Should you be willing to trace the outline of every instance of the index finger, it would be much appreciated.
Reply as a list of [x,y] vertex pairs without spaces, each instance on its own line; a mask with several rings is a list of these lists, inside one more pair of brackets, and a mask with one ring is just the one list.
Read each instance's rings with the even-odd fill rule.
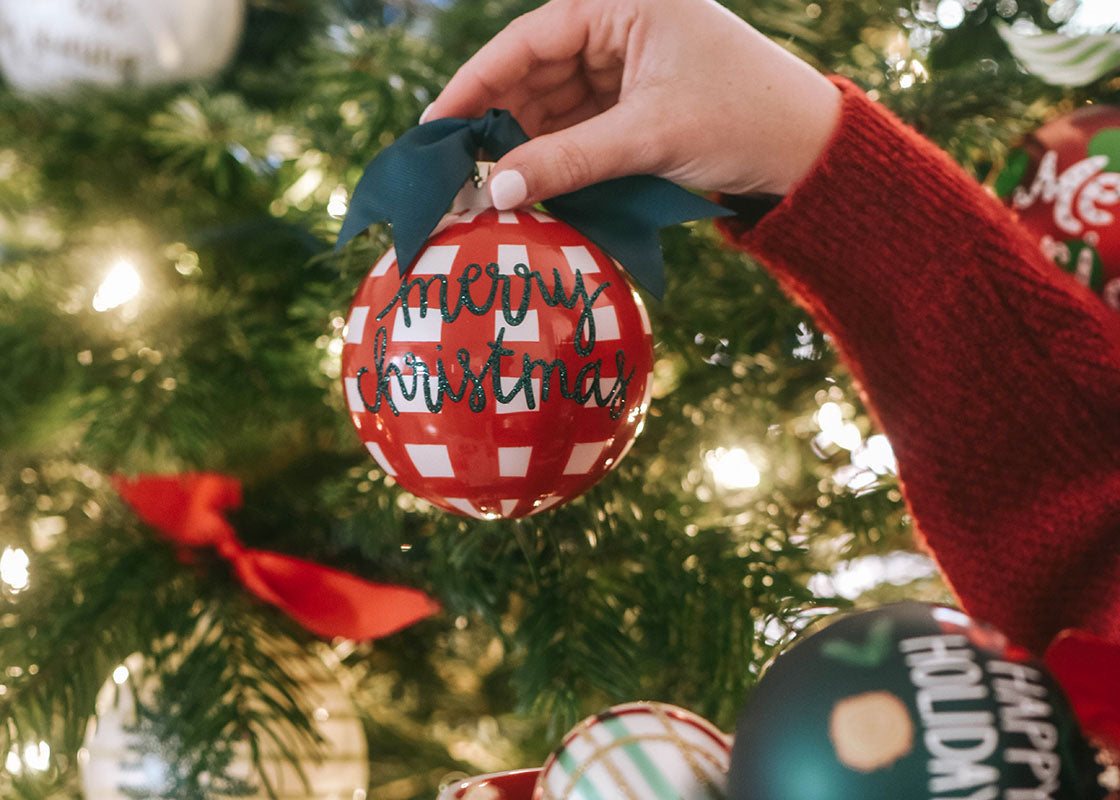
[[583,50],[588,40],[588,24],[580,10],[582,4],[554,0],[515,19],[462,65],[427,111],[424,121],[446,117],[472,117],[480,115],[502,98],[517,94],[532,71],[545,64],[574,60]]

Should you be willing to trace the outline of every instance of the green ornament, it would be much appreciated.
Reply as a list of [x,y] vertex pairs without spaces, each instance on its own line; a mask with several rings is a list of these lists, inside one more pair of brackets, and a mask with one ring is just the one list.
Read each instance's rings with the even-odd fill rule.
[[1107,128],[1096,133],[1088,143],[1087,152],[1089,156],[1106,156],[1109,160],[1103,167],[1104,172],[1120,172],[1120,128]]
[[1063,270],[1076,276],[1079,282],[1097,292],[1101,290],[1104,278],[1103,263],[1099,252],[1096,247],[1083,240],[1078,239],[1064,242],[1064,251],[1060,251],[1055,259]]
[[729,771],[729,800],[994,800],[1037,798],[1051,800],[1101,800],[1106,796],[1098,781],[1100,770],[1061,689],[1041,664],[993,630],[952,609],[920,603],[905,603],[844,617],[795,645],[766,671],[738,721]]
[[1003,169],[996,178],[993,189],[998,197],[1005,198],[1020,184],[1026,173],[1030,163],[1030,157],[1027,151],[1019,147],[1010,151]]

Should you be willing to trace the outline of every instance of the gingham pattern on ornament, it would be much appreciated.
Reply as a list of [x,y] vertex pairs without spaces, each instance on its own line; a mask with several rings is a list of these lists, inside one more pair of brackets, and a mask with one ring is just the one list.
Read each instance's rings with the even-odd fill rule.
[[625,455],[641,427],[650,401],[653,356],[651,328],[644,306],[616,264],[576,230],[540,211],[470,210],[444,218],[402,281],[392,249],[379,260],[359,289],[350,312],[342,356],[342,373],[348,407],[359,436],[382,469],[407,489],[446,510],[480,518],[519,517],[551,508],[586,491]]
[[730,744],[727,738],[709,722],[683,709],[662,703],[641,702],[621,705],[582,722],[567,735],[559,749],[549,756],[537,780],[532,800],[721,800],[725,797],[730,756]]

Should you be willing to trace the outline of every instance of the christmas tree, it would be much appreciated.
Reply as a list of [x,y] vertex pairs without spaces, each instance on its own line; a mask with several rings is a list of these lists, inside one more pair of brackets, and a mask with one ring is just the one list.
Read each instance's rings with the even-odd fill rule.
[[[514,17],[537,4],[526,0],[250,0],[239,45],[222,70],[204,80],[160,82],[129,60],[112,87],[62,81],[48,89],[17,83],[18,3],[0,2],[0,41],[10,85],[0,89],[0,489],[0,716],[0,791],[5,797],[80,798],[79,766],[97,755],[83,745],[101,686],[147,675],[138,722],[163,767],[154,797],[242,796],[275,788],[253,766],[278,750],[312,786],[314,757],[329,758],[305,672],[287,668],[300,658],[326,662],[357,708],[368,755],[368,796],[380,800],[431,800],[451,776],[539,765],[572,723],[613,703],[647,698],[683,705],[728,730],[764,666],[804,628],[829,611],[905,598],[952,602],[931,560],[918,550],[887,438],[877,432],[829,341],[758,265],[725,246],[710,223],[691,223],[662,233],[668,285],[663,301],[646,297],[655,339],[652,404],[643,432],[620,466],[581,498],[515,521],[451,515],[404,491],[373,461],[352,429],[339,369],[348,309],[361,279],[392,242],[388,225],[375,226],[339,252],[332,249],[354,187],[369,159],[411,127],[457,66]],[[1026,72],[1003,43],[1003,26],[1025,33],[1116,22],[1114,11],[1073,0],[896,0],[885,2],[727,1],[731,9],[820,70],[847,76],[947,151],[980,181],[993,180],[1019,136],[1088,101],[1117,100],[1120,83],[1105,76],[1079,88],[1053,86]],[[242,545],[305,559],[373,581],[420,588],[440,602],[441,613],[373,643],[322,639],[244,588],[231,561],[206,547],[183,552],[139,519],[114,489],[112,475],[218,472],[239,479],[245,496],[226,514]],[[131,742],[127,759],[143,766],[143,745]]]

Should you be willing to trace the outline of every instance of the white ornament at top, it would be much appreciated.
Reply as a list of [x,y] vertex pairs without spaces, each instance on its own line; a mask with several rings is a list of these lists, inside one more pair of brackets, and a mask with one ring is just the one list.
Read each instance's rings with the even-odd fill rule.
[[[149,697],[157,689],[153,677],[143,675],[143,659],[136,653],[113,671],[96,698],[96,717],[89,722],[79,759],[83,794],[86,800],[128,800],[137,796],[172,797],[179,781],[192,765],[178,754],[174,734],[163,736],[138,719],[136,696]],[[291,800],[366,800],[368,787],[368,756],[364,730],[351,700],[324,662],[300,652],[290,652],[277,661],[297,684],[301,702],[311,709],[314,728],[324,743],[315,749],[283,731],[278,731],[300,760],[297,769],[270,738],[261,739],[261,767],[278,796]],[[247,741],[232,743],[232,759],[221,775],[209,779],[207,796],[216,800],[236,797],[242,800],[264,800],[271,796],[254,769]]]
[[0,67],[7,82],[17,90],[28,93],[60,92],[86,83],[107,86],[146,85],[212,77],[228,63],[239,40],[245,16],[245,0],[0,0]]

